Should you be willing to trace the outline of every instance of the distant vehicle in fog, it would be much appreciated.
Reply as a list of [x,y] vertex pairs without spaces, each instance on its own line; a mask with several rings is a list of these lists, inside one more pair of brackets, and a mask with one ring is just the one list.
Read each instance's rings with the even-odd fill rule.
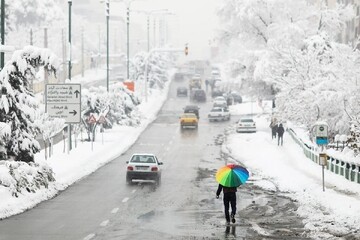
[[177,90],[177,95],[178,97],[182,96],[187,97],[188,95],[188,89],[185,87],[178,87]]

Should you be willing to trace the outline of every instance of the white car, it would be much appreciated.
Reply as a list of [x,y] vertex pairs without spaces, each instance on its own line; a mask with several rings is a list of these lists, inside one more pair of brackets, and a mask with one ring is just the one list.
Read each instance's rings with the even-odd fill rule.
[[243,132],[256,132],[256,125],[255,121],[251,118],[243,118],[239,120],[236,127],[236,132],[240,133]]
[[161,165],[163,165],[154,154],[143,154],[137,153],[139,154],[133,154],[130,160],[126,162],[127,164],[126,182],[129,184],[134,180],[153,180],[158,184],[160,183],[161,179]]
[[230,113],[228,109],[226,108],[219,107],[215,107],[209,112],[208,117],[209,121],[223,120],[230,120]]
[[213,103],[213,107],[219,107],[226,108],[227,106],[227,102],[225,98],[221,96],[217,96],[219,97],[214,98]]

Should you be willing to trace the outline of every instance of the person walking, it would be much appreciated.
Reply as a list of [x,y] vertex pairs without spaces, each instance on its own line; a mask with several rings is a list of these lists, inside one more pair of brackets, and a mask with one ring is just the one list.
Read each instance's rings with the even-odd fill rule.
[[[226,223],[229,224],[230,222],[230,216],[231,218],[232,223],[236,222],[235,218],[236,210],[236,196],[237,188],[235,187],[226,187],[219,184],[216,194],[216,198],[218,199],[220,195],[221,191],[223,191],[223,200],[225,212]],[[231,205],[231,215],[229,215],[229,205]]]
[[276,138],[278,127],[275,120],[272,120],[270,124],[270,126],[272,134],[272,139]]
[[281,141],[281,147],[283,144],[283,135],[285,131],[283,126],[282,123],[280,123],[277,129],[278,141],[278,147],[280,144]]

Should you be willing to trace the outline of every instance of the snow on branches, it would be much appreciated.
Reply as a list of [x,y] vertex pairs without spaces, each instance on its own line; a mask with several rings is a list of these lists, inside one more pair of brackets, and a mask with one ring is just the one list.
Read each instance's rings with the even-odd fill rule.
[[42,49],[29,46],[14,53],[10,61],[5,65],[0,74],[0,86],[1,90],[0,109],[0,121],[11,126],[11,135],[9,139],[6,143],[7,152],[9,157],[13,157],[18,161],[22,161],[29,162],[33,161],[33,157],[34,153],[38,152],[40,147],[35,138],[37,130],[34,124],[38,104],[33,94],[29,88],[31,79],[33,79],[40,66],[44,66],[48,71],[55,73],[59,63],[55,55],[51,53],[48,49]]

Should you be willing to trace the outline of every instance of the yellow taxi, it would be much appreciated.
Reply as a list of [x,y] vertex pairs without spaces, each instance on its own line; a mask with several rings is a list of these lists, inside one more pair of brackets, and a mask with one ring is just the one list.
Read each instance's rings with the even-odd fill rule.
[[197,116],[193,113],[184,113],[180,118],[180,125],[182,129],[186,127],[193,127],[197,128],[198,126],[198,120]]

